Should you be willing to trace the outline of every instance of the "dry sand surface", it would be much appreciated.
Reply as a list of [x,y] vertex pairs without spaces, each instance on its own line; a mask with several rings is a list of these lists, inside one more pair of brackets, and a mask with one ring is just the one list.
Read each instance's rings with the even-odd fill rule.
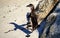
[[[18,29],[15,31],[11,31],[7,33],[4,33],[15,28],[14,25],[10,24],[9,23],[13,22],[19,25],[24,24],[28,23],[27,22],[26,17],[26,13],[31,11],[30,10],[30,9],[25,6],[28,5],[30,3],[32,3],[36,6],[38,2],[39,1],[33,0],[0,0],[0,38],[28,38],[24,36],[26,36],[26,34],[24,32],[19,29]],[[33,34],[31,34],[30,38],[38,38],[38,34],[36,30]]]

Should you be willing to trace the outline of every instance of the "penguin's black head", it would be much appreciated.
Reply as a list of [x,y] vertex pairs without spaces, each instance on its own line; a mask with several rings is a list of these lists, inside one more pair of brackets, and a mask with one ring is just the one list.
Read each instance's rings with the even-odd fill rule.
[[30,4],[25,7],[33,7],[33,4]]

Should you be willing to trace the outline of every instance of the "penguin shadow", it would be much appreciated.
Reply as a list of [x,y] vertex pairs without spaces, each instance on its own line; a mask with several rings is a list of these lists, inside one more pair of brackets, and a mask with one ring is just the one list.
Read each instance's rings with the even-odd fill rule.
[[28,34],[32,33],[27,29],[22,26],[28,25],[26,24],[19,25],[13,22],[12,22],[8,24],[13,24],[15,28],[13,30],[9,30],[6,32],[5,33],[11,32],[12,31],[16,31],[18,29],[22,31],[27,34]]

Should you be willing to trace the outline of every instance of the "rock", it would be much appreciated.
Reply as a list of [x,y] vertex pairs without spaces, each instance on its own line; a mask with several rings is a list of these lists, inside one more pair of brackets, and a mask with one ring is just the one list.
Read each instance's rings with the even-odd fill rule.
[[56,20],[56,15],[52,13],[53,14],[49,15],[46,21],[46,25],[45,25],[43,33],[41,37],[42,38],[47,38],[45,37],[49,36],[50,32],[50,29],[53,24]]

